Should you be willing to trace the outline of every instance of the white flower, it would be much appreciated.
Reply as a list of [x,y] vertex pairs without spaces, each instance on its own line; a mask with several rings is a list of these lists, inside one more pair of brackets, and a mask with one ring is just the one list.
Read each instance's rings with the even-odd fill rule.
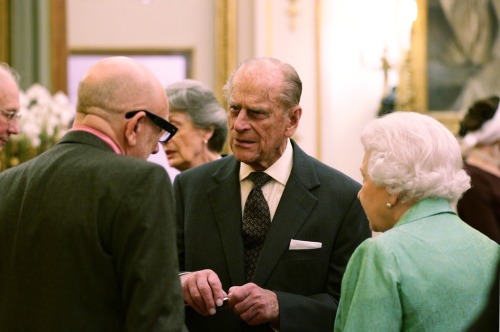
[[32,146],[36,148],[41,145],[41,136],[46,135],[58,140],[69,128],[75,112],[67,96],[63,93],[59,92],[52,96],[46,88],[39,84],[35,84],[24,92],[20,91],[20,112],[21,116],[20,123],[20,134],[12,137],[18,140],[26,137]]

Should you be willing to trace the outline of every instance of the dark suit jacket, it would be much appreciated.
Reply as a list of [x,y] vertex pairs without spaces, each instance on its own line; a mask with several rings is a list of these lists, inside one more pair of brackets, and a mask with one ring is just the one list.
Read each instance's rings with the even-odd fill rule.
[[[332,331],[340,294],[341,279],[348,261],[355,248],[365,239],[371,236],[367,220],[357,197],[360,185],[348,177],[307,155],[293,142],[293,167],[278,207],[256,268],[253,282],[262,287],[277,292],[280,310],[280,331]],[[232,155],[178,174],[173,184],[176,197],[178,228],[178,245],[180,269],[187,271],[211,269],[217,273],[226,292],[233,285],[245,284],[244,267],[244,249],[241,231],[242,214],[239,178],[239,163]],[[202,317],[192,310],[187,308],[186,322],[190,331],[213,331],[270,330],[268,325],[249,327],[228,309],[222,309],[212,317]],[[309,250],[288,250],[291,239],[307,241],[322,242],[322,248]]]
[[0,331],[178,331],[182,329],[184,309],[178,273],[178,264],[176,252],[173,195],[167,174],[160,166],[138,159],[114,154],[108,145],[92,134],[80,131],[74,131],[67,134],[58,145],[36,158],[0,174]]

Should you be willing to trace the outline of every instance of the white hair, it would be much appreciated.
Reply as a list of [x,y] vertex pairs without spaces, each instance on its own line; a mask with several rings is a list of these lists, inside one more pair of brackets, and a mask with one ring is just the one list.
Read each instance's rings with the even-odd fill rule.
[[361,134],[361,140],[368,158],[367,174],[376,186],[383,187],[391,194],[397,194],[403,202],[410,200],[420,200],[430,197],[438,197],[445,198],[452,203],[456,202],[465,191],[470,188],[470,178],[463,168],[463,164],[460,147],[458,141],[446,127],[432,117],[414,112],[394,112],[377,119],[368,124]]

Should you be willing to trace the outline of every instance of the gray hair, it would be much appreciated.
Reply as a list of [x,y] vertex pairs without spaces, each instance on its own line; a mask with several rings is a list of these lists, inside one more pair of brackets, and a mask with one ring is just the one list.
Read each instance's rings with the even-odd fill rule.
[[292,66],[277,59],[264,57],[257,57],[248,59],[239,64],[233,72],[232,72],[223,88],[224,96],[228,101],[233,87],[232,85],[234,76],[241,68],[248,67],[257,67],[264,64],[276,67],[280,71],[283,76],[283,86],[279,96],[280,101],[284,108],[288,109],[299,104],[302,91],[302,82],[297,72]]
[[169,101],[170,107],[178,111],[184,112],[188,114],[192,120],[193,124],[198,128],[207,129],[213,128],[214,132],[208,143],[209,149],[216,152],[221,152],[225,143],[228,134],[227,119],[227,113],[217,100],[213,92],[207,87],[200,82],[190,79],[186,79],[181,81],[171,84],[166,87],[166,91]]
[[445,198],[452,203],[456,202],[466,190],[470,188],[470,178],[463,168],[463,164],[460,147],[457,140],[450,131],[439,122],[430,116],[412,112],[395,112],[372,121],[363,131],[361,135],[361,141],[368,159],[367,174],[373,183],[379,187],[385,187],[388,193],[398,195],[403,202],[413,199],[420,200],[430,197],[436,197]]

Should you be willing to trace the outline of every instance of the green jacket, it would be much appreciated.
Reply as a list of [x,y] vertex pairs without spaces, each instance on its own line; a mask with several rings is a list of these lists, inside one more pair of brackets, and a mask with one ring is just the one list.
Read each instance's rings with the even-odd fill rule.
[[352,255],[342,282],[340,303],[336,318],[334,331],[462,331],[472,322],[487,301],[488,293],[496,274],[496,264],[500,257],[500,250],[497,244],[459,219],[445,199],[424,199],[409,209],[392,229],[375,238],[366,240]]

